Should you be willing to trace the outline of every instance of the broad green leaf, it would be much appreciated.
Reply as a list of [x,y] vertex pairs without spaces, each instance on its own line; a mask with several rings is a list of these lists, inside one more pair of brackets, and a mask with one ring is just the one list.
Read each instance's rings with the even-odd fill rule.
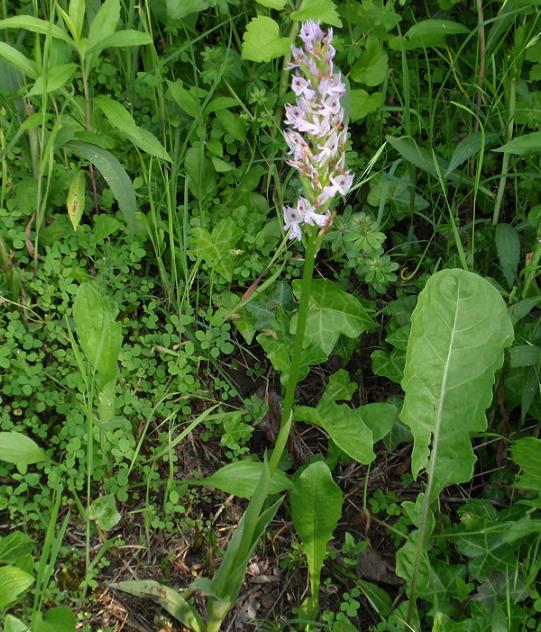
[[499,152],[503,152],[518,155],[527,155],[533,153],[541,152],[541,132],[535,132],[516,137],[507,143],[492,151]]
[[232,97],[223,96],[219,96],[214,98],[209,102],[205,108],[205,113],[209,114],[210,113],[216,112],[238,106],[239,104],[238,100],[237,100]]
[[309,20],[318,21],[338,27],[342,27],[342,22],[337,12],[335,3],[331,0],[303,0],[300,9],[291,13],[291,19],[301,21],[305,21]]
[[515,486],[525,489],[537,491],[541,496],[541,439],[533,437],[527,437],[515,441],[511,449],[511,458],[522,470]]
[[231,282],[236,260],[234,252],[234,248],[241,235],[241,229],[232,217],[222,219],[218,222],[211,233],[207,230],[201,227],[197,227],[193,229],[192,234],[193,246],[192,251],[199,258],[203,259],[210,269],[214,270],[229,282]]
[[435,48],[447,46],[446,36],[468,33],[469,29],[462,24],[448,20],[429,19],[419,22],[411,27],[403,37],[397,36],[392,38],[390,42],[390,47],[394,50],[406,50],[406,51],[433,47]]
[[[376,613],[382,617],[387,617],[391,611],[392,600],[390,595],[381,587],[371,582],[366,581],[357,577],[355,583]],[[353,628],[354,631],[357,632],[357,628]]]
[[523,345],[517,345],[509,349],[509,364],[512,369],[528,366],[536,366],[541,363],[541,347],[531,344],[527,344]]
[[120,30],[100,40],[88,48],[87,53],[89,54],[99,52],[102,50],[113,47],[120,48],[135,46],[139,46],[151,44],[152,40],[149,34],[133,30]]
[[181,81],[179,80],[173,82],[167,81],[170,95],[175,102],[185,113],[194,118],[198,118],[201,113],[201,108],[199,100],[194,91],[188,90],[183,87]]
[[[293,347],[293,337],[286,328],[289,326],[289,318],[284,314],[278,310],[277,321],[277,326],[273,329],[269,329],[268,333],[261,333],[256,339],[262,347],[275,370],[280,373],[280,380],[283,385],[287,384],[289,377],[289,369],[291,365],[291,354]],[[299,372],[299,381],[302,381],[307,376],[311,366],[315,364],[320,364],[327,359],[327,354],[318,347],[311,346],[303,350]],[[287,323],[283,322],[287,319]]]
[[77,620],[74,614],[69,607],[63,606],[58,606],[49,610],[43,615],[39,612],[32,628],[32,632],[75,632],[76,628]]
[[34,441],[22,433],[11,431],[9,432],[0,432],[0,460],[20,466],[28,465],[44,461],[46,457],[44,450],[37,445]]
[[63,87],[73,76],[77,69],[77,64],[71,63],[50,67],[46,72],[46,76],[39,76],[27,95],[31,96],[39,95],[45,92],[48,94]]
[[209,196],[215,191],[217,183],[216,174],[211,161],[205,156],[204,147],[201,143],[194,143],[194,145],[187,150],[185,155],[184,164],[186,172],[189,178],[189,184],[190,190],[196,199],[201,200]]
[[140,149],[153,156],[164,159],[171,162],[171,158],[163,146],[153,134],[142,128],[138,127],[130,112],[121,104],[109,97],[105,96],[99,96],[94,99],[94,105],[100,109],[113,127],[126,136]]
[[71,35],[74,41],[77,41],[79,38],[76,27],[68,13],[60,6],[58,6],[57,9],[64,22],[64,23]]
[[[418,146],[416,142],[411,138],[405,137],[400,138],[388,136],[387,140],[394,148],[406,161],[411,163],[422,170],[436,177],[438,172],[434,163],[434,159],[432,153],[426,149]],[[447,171],[447,164],[441,159],[439,159],[439,169],[442,174]]]
[[410,428],[414,437],[414,447],[412,457],[412,470],[415,478],[423,468],[428,471],[433,482],[431,499],[449,484],[467,482],[472,476],[475,459],[471,445],[471,435],[486,428],[485,412],[491,401],[495,371],[503,365],[503,349],[513,341],[513,329],[502,297],[490,283],[478,275],[458,269],[441,270],[432,276],[421,293],[412,317],[412,324],[402,385],[406,394],[401,418]]
[[468,568],[470,575],[479,580],[486,578],[488,574],[509,570],[516,566],[517,555],[517,547],[522,539],[539,532],[541,528],[541,519],[534,520],[528,515],[511,520],[507,519],[504,512],[496,512],[490,507],[486,507],[486,501],[470,501],[460,508],[461,518],[461,527],[454,538],[458,552],[469,559]]
[[312,598],[317,604],[321,571],[326,553],[327,546],[342,514],[343,496],[341,490],[335,482],[327,465],[322,461],[316,461],[305,468],[296,480],[290,495],[292,516],[295,529],[299,535],[303,545],[303,549],[307,559]]
[[96,46],[103,40],[110,37],[114,34],[120,18],[120,0],[105,0],[101,5],[90,26],[88,38],[88,44],[89,48]]
[[[345,370],[339,370],[329,378],[327,386],[316,407],[299,406],[294,411],[294,419],[316,425],[324,429],[332,440],[344,453],[361,463],[368,464],[374,460],[375,456],[373,449],[374,442],[384,436],[391,428],[396,418],[397,413],[395,408],[387,404],[374,404],[360,407],[355,409],[346,404],[336,404],[337,401],[350,400],[356,387],[354,383],[349,381],[349,376]],[[376,439],[370,426],[376,427]]]
[[293,417],[297,420],[314,424],[324,429],[335,444],[346,454],[358,462],[367,465],[375,459],[373,448],[374,441],[372,432],[364,421],[361,409],[354,409],[346,404],[339,404],[331,403],[324,406],[314,408],[302,406],[295,409]]
[[394,173],[388,173],[384,172],[372,178],[370,182],[370,188],[367,200],[370,205],[379,208],[382,201],[385,205],[389,204],[396,220],[404,217],[409,216],[412,190],[414,194],[413,207],[415,212],[421,212],[429,206],[429,202],[415,191],[415,187],[411,184],[408,174],[395,175]]
[[121,164],[109,151],[88,143],[79,141],[71,141],[67,146],[84,159],[89,161],[98,169],[110,188],[127,223],[131,231],[135,226],[135,213],[137,209],[135,191],[131,180]]
[[85,14],[86,4],[85,0],[70,0],[68,12],[70,18],[75,28],[76,34],[76,38],[80,39],[83,27]]
[[30,568],[33,568],[33,560],[31,556],[33,540],[21,531],[13,531],[12,533],[0,538],[0,562],[7,563],[20,567],[24,569],[25,560],[30,559]]
[[356,383],[351,381],[350,380],[348,372],[344,369],[340,369],[329,377],[329,380],[324,392],[320,399],[319,406],[322,406],[339,401],[350,401],[358,387]]
[[383,402],[375,402],[361,406],[357,409],[364,422],[370,429],[372,433],[374,443],[384,438],[392,429],[395,423],[398,419],[398,411],[396,407],[391,404]]
[[[327,355],[331,353],[338,339],[341,334],[351,338],[356,338],[364,332],[374,328],[375,324],[358,299],[343,290],[337,284],[325,279],[316,279],[312,284],[305,335],[304,346],[315,345],[322,349]],[[299,299],[301,290],[301,285],[299,281],[294,281],[293,286],[294,293]],[[296,329],[297,315],[291,321],[290,332],[294,333]]]
[[522,300],[509,307],[508,311],[512,321],[513,325],[515,325],[528,315],[534,308],[541,305],[541,296],[534,297],[530,297]]
[[278,23],[269,17],[261,16],[253,18],[247,26],[243,37],[242,54],[242,59],[258,62],[266,62],[278,57],[282,57],[289,52],[291,44],[289,38],[280,36]]
[[19,15],[0,20],[0,29],[8,29],[12,28],[17,29],[24,29],[36,33],[46,35],[50,33],[52,37],[63,40],[73,46],[73,41],[66,32],[51,22],[27,15]]
[[75,232],[78,227],[84,211],[85,203],[86,184],[85,175],[83,170],[78,170],[74,175],[71,180],[68,193],[66,205],[69,218]]
[[205,624],[200,616],[182,594],[167,586],[161,584],[153,580],[134,580],[114,583],[110,587],[138,597],[152,599],[158,603],[177,620],[194,632],[205,632],[206,628]]
[[227,162],[219,158],[212,156],[211,161],[216,173],[224,173],[235,170],[237,167],[233,163]]
[[224,129],[232,135],[234,139],[240,142],[244,142],[246,137],[246,130],[243,122],[238,115],[225,109],[216,111],[216,117]]
[[469,33],[470,29],[467,27],[457,22],[441,19],[429,19],[418,22],[407,31],[406,36],[411,39],[416,38],[423,38],[437,36],[444,36]]
[[389,353],[383,350],[376,350],[371,355],[372,371],[377,375],[385,377],[394,382],[400,383],[403,377],[403,372],[405,361],[405,354],[402,350],[394,349]]
[[94,520],[103,531],[108,531],[119,523],[121,519],[121,515],[118,511],[116,505],[115,496],[112,494],[107,494],[96,499],[92,502],[89,508],[88,517],[89,520]]
[[285,6],[287,0],[255,0],[260,4],[268,8],[279,10],[283,10]]
[[34,578],[26,572],[15,566],[2,566],[0,569],[0,610],[5,608],[17,600],[19,596],[33,584]]
[[516,275],[520,259],[520,239],[518,233],[514,227],[509,224],[501,223],[495,227],[495,236],[496,248],[501,268],[509,288],[512,288]]
[[179,20],[191,14],[206,10],[209,7],[214,5],[215,0],[166,0],[167,13],[167,17],[172,20]]
[[119,309],[111,298],[103,295],[89,282],[84,282],[79,287],[74,301],[73,312],[79,342],[88,360],[97,373],[103,385],[116,378],[117,373],[117,363],[122,343],[122,326],[115,320]]
[[39,74],[35,63],[18,50],[4,42],[0,42],[0,56],[24,73],[24,74],[32,79],[36,79]]
[[350,76],[354,81],[373,87],[379,85],[384,82],[388,72],[388,57],[380,40],[372,34],[367,37],[365,48],[359,60],[355,63],[351,69]]
[[355,122],[365,117],[369,114],[375,112],[381,107],[383,100],[383,94],[380,92],[370,94],[363,89],[353,89],[348,92],[347,97],[349,109],[349,116],[352,122]]
[[[480,131],[467,136],[461,141],[458,144],[454,150],[445,173],[443,174],[444,178],[447,177],[457,169],[462,164],[480,151],[483,143],[483,136]],[[495,140],[497,137],[497,133],[485,134],[485,147]]]
[[[251,460],[242,460],[226,465],[210,476],[196,482],[210,486],[236,496],[249,499],[253,494],[262,475],[263,469],[263,463]],[[269,490],[269,494],[277,494],[293,486],[287,476],[280,470],[276,470],[271,479]]]
[[7,614],[4,621],[4,632],[30,632],[30,627],[24,623],[20,620],[14,617],[10,614]]

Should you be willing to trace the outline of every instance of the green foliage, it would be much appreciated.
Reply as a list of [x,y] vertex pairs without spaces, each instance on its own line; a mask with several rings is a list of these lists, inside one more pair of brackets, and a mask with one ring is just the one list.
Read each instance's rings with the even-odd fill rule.
[[[305,346],[313,345],[319,348],[327,355],[331,353],[340,335],[344,335],[350,338],[358,338],[360,334],[373,328],[374,323],[361,303],[355,297],[328,280],[315,280],[312,289],[305,334]],[[296,281],[293,285],[293,292],[298,298],[300,294],[300,284]],[[295,315],[291,322],[290,328],[291,334],[295,332],[297,320]]]
[[[237,496],[248,499],[252,497],[256,489],[258,481],[261,477],[264,465],[260,462],[249,460],[241,460],[226,465],[201,481],[204,484]],[[285,474],[281,470],[274,471],[269,489],[269,495],[277,494],[293,486]]]
[[[263,629],[386,630],[534,630],[539,627],[539,445],[541,350],[539,154],[541,53],[536,2],[483,3],[483,10],[450,0],[410,5],[400,0],[257,0],[155,0],[141,13],[134,2],[67,0],[55,3],[5,1],[0,9],[0,505],[5,533],[0,540],[1,609],[4,632],[74,632],[75,628],[108,628],[96,599],[115,575],[126,592],[156,601],[174,618],[195,630],[215,630],[232,607],[235,624]],[[308,243],[287,242],[282,229],[282,207],[298,198],[301,186],[286,163],[281,121],[285,103],[293,102],[287,58],[303,19],[334,26],[335,63],[349,87],[341,99],[349,125],[347,163],[356,183],[320,235],[303,347],[295,350],[298,322],[304,318],[301,279]],[[303,603],[305,550],[314,537],[308,572],[316,584],[326,555],[317,614],[318,589]],[[267,581],[256,622],[243,591]],[[445,294],[443,277],[468,286],[469,299]],[[131,571],[150,580],[126,583],[119,560],[129,554]],[[208,621],[192,604],[207,598]],[[278,599],[278,577],[292,599]],[[334,529],[342,496],[344,516]],[[214,580],[194,580],[195,569]],[[411,445],[415,481],[408,471]],[[301,544],[292,532],[300,522]],[[447,326],[457,309],[459,324]]]
[[270,60],[284,55],[289,52],[290,46],[290,42],[288,38],[279,36],[279,25],[272,18],[261,16],[253,19],[248,25],[244,34],[244,38],[242,50],[242,58],[248,60],[258,62],[270,61]]
[[25,466],[45,460],[45,453],[33,440],[21,433],[17,432],[0,432],[0,460],[17,465],[18,469]]
[[[291,494],[291,508],[294,527],[302,542],[305,555],[307,559],[311,593],[310,605],[313,614],[317,609],[321,570],[324,560],[327,546],[342,514],[343,495],[337,484],[333,481],[331,473],[327,465],[320,460],[307,466],[296,479]],[[324,504],[325,512],[320,510]]]
[[492,285],[477,275],[456,269],[442,271],[431,277],[420,296],[413,315],[402,385],[405,397],[401,418],[410,428],[414,437],[414,448],[412,456],[412,472],[416,477],[423,468],[429,473],[429,495],[437,496],[445,486],[470,480],[475,459],[470,443],[471,433],[486,430],[485,410],[490,405],[495,372],[503,365],[503,350],[513,341],[513,328],[500,295]]

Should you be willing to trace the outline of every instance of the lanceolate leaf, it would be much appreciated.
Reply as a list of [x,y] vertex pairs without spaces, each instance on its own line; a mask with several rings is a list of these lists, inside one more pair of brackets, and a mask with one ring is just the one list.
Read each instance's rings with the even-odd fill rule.
[[24,29],[36,33],[45,35],[49,34],[53,37],[64,41],[72,45],[73,45],[73,41],[65,31],[51,22],[27,15],[19,15],[0,20],[0,29],[7,29],[11,28],[16,29]]
[[78,141],[73,141],[67,145],[80,156],[84,159],[89,161],[98,169],[110,188],[123,214],[130,229],[133,230],[135,225],[136,199],[135,192],[132,181],[119,161],[108,151],[89,143]]
[[15,48],[3,42],[0,42],[0,56],[23,72],[27,76],[33,79],[38,78],[38,72],[35,63]]
[[2,566],[0,569],[0,610],[2,610],[12,603],[26,590],[33,584],[34,578],[26,572],[19,568],[14,566]]
[[160,584],[153,580],[135,580],[133,581],[125,581],[113,584],[112,588],[119,590],[138,597],[144,597],[149,598],[157,602],[176,619],[185,625],[191,630],[195,632],[205,632],[205,625],[201,617],[182,595],[182,594],[165,585]]
[[[332,352],[338,338],[342,334],[353,339],[374,327],[374,322],[358,299],[343,290],[336,284],[325,279],[313,280],[307,320],[304,345],[308,346],[312,344],[317,346],[328,355]],[[301,286],[299,282],[295,281],[293,287],[295,295],[299,298]],[[291,333],[295,332],[297,319],[295,315],[291,323]]]
[[80,285],[75,300],[73,310],[77,334],[80,344],[88,360],[97,373],[102,383],[105,384],[116,377],[118,357],[122,343],[122,329],[120,323],[115,321],[118,310],[115,303],[108,297],[100,294],[93,284],[87,282]]
[[309,465],[299,476],[291,493],[291,507],[294,526],[301,539],[307,560],[312,594],[312,598],[316,601],[319,588],[320,574],[326,552],[326,548],[342,514],[343,497],[340,488],[336,484],[328,467],[323,461],[318,461]]
[[[251,460],[242,460],[225,465],[210,476],[200,481],[192,481],[193,484],[203,484],[243,498],[251,498],[263,473],[264,463]],[[276,470],[272,475],[268,494],[277,494],[287,489],[291,488],[292,484],[286,475],[280,470]]]
[[503,349],[513,341],[513,329],[503,300],[497,290],[487,281],[476,274],[457,269],[439,271],[428,282],[421,294],[413,315],[402,386],[405,392],[405,400],[401,418],[410,427],[414,438],[412,469],[415,477],[424,469],[429,473],[429,479],[432,483],[430,493],[434,498],[446,485],[468,481],[472,476],[475,459],[471,445],[471,434],[486,429],[485,411],[491,402],[495,371],[503,365]]
[[120,0],[105,0],[102,4],[90,26],[88,40],[89,47],[93,47],[103,40],[113,35],[116,29],[120,16]]
[[22,433],[13,431],[9,432],[0,432],[0,460],[21,466],[28,465],[46,460],[46,454],[34,441]]
[[142,150],[151,155],[171,162],[171,158],[166,150],[160,142],[152,133],[145,129],[138,126],[129,111],[121,104],[109,97],[101,95],[95,98],[94,103],[104,114],[111,125],[124,135],[128,137],[134,144]]

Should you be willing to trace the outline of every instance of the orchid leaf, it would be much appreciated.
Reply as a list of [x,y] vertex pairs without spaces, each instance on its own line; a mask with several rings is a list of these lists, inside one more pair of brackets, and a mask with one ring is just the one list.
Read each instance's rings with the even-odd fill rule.
[[291,508],[294,526],[301,539],[307,560],[312,596],[312,600],[317,602],[317,597],[319,590],[321,571],[326,553],[327,546],[342,514],[343,497],[342,492],[334,480],[327,464],[322,461],[316,461],[305,468],[297,479],[291,493]]

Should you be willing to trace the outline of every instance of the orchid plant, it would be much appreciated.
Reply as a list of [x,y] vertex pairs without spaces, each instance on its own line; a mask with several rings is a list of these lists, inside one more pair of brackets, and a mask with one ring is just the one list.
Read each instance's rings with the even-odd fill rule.
[[[325,279],[312,281],[316,258],[324,237],[333,223],[337,198],[350,192],[354,177],[346,168],[347,127],[341,98],[347,91],[340,72],[334,67],[333,31],[322,29],[318,22],[306,21],[301,28],[302,49],[293,45],[288,70],[294,70],[291,83],[297,102],[286,106],[284,137],[289,148],[288,164],[298,171],[303,190],[295,205],[283,207],[284,229],[288,238],[304,244],[304,268],[300,285],[298,310],[291,327],[294,338],[287,375],[280,426],[271,455],[260,464],[253,461],[227,464],[219,471],[225,479],[236,469],[252,477],[253,486],[244,496],[250,499],[245,512],[234,531],[213,580],[197,578],[183,594],[153,581],[127,581],[113,586],[134,595],[153,598],[193,632],[217,632],[239,594],[251,556],[283,500],[278,494],[289,489],[292,519],[307,559],[310,595],[298,611],[308,627],[317,618],[319,584],[326,548],[342,514],[343,494],[331,475],[330,457],[304,465],[289,479],[280,468],[294,419],[319,425],[329,436],[329,453],[342,454],[368,466],[375,458],[373,445],[391,431],[399,413],[390,403],[374,403],[354,409],[337,401],[349,401],[355,388],[343,370],[333,374],[316,408],[294,405],[296,389],[306,367],[305,349],[308,322],[311,308],[328,293],[344,305],[332,305],[339,324],[329,336],[316,339],[324,356],[331,354],[340,333],[354,338],[375,325],[357,299]],[[454,269],[436,272],[421,293],[413,315],[402,385],[405,395],[402,418],[414,437],[413,463],[414,477],[422,471],[427,475],[426,491],[406,507],[415,528],[397,554],[397,574],[405,579],[408,601],[401,604],[396,619],[409,630],[415,617],[417,594],[432,594],[439,580],[426,565],[424,554],[434,526],[432,507],[443,487],[471,479],[475,457],[471,448],[471,435],[486,428],[485,410],[491,402],[495,371],[502,366],[504,347],[510,344],[514,333],[501,296],[489,282],[466,270]],[[190,599],[196,590],[207,597],[206,621],[199,613]],[[216,484],[218,471],[206,481]],[[379,153],[367,164],[368,173]]]
[[[219,568],[212,580],[197,579],[188,591],[180,594],[153,581],[120,582],[115,587],[135,595],[153,598],[185,625],[196,632],[217,632],[235,601],[245,577],[247,564],[258,542],[282,502],[282,497],[268,505],[267,500],[290,434],[296,388],[300,378],[300,370],[315,260],[325,234],[332,224],[332,207],[338,195],[345,195],[353,184],[353,174],[345,170],[347,130],[341,98],[347,91],[341,75],[334,67],[333,30],[322,30],[319,22],[306,21],[299,32],[304,47],[291,46],[291,61],[285,70],[295,69],[291,84],[297,103],[286,105],[286,129],[284,136],[289,148],[288,164],[298,170],[304,192],[294,207],[287,205],[283,208],[285,230],[291,240],[299,240],[305,244],[305,258],[297,323],[279,432],[270,459],[265,459],[260,479],[244,514],[231,538]],[[292,512],[303,513],[302,504],[305,498],[316,487],[332,501],[335,511],[329,511],[327,523],[318,536],[320,543],[317,553],[309,559],[311,592],[306,611],[311,616],[317,613],[319,579],[326,546],[341,514],[342,495],[325,463],[316,463],[306,469],[300,488],[292,490]],[[208,596],[208,614],[205,622],[188,599],[195,589]],[[300,527],[299,532],[302,540],[308,538]],[[306,494],[301,485],[307,485]]]

